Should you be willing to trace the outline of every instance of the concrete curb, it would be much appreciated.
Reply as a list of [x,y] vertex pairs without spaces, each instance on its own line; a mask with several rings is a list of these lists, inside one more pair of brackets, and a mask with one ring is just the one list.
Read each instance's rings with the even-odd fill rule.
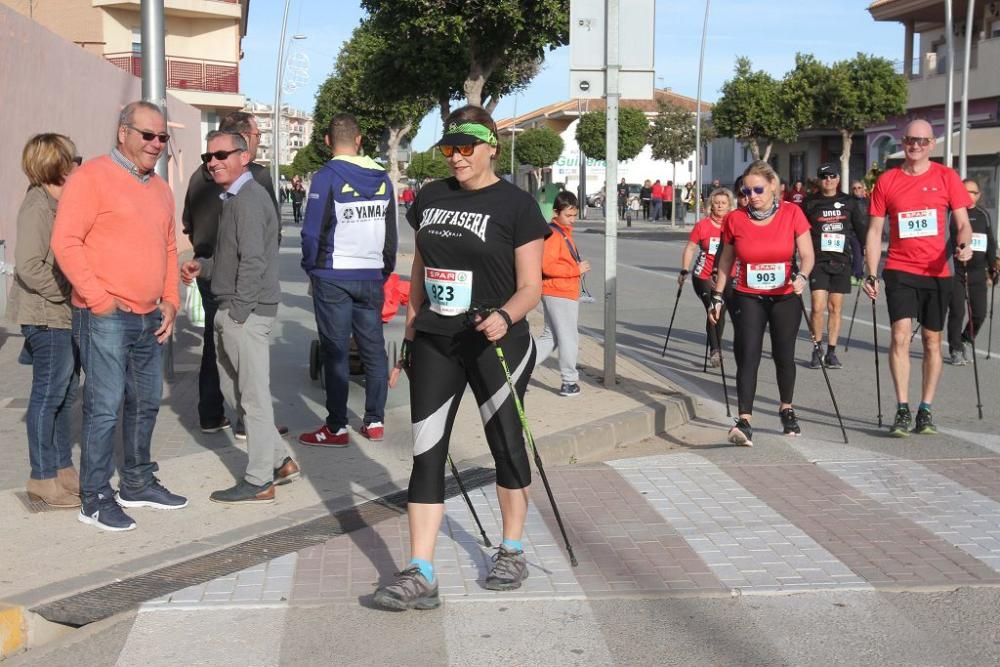
[[50,622],[20,605],[13,605],[0,602],[0,660],[4,660],[24,651],[48,643],[73,631],[70,627]]

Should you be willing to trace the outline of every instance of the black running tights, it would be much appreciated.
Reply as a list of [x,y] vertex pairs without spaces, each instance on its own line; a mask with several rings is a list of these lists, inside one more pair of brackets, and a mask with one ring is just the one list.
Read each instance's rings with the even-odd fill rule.
[[774,297],[762,297],[736,292],[733,300],[735,307],[733,314],[735,355],[737,363],[737,386],[739,414],[752,414],[755,396],[765,328],[770,326],[771,348],[781,403],[792,404],[796,376],[795,347],[801,321],[802,309],[800,298],[794,294]]
[[[417,332],[411,348],[410,396],[414,451],[413,466],[409,483],[408,500],[415,503],[439,504],[444,502],[444,480],[450,437],[456,414],[466,386],[470,386],[477,401],[487,441],[496,465],[498,486],[509,489],[522,489],[531,483],[531,471],[520,420],[495,348],[482,333],[469,329],[452,336]],[[535,345],[526,327],[523,334],[505,336],[500,343],[517,392],[522,404],[535,359]]]
[[969,294],[972,305],[972,336],[969,337],[968,308],[966,304],[965,285],[959,276],[955,276],[952,290],[947,323],[948,339],[950,351],[955,351],[961,349],[960,344],[963,340],[974,338],[984,323],[987,315],[987,305],[988,289],[984,278],[977,280],[973,278],[969,283]]

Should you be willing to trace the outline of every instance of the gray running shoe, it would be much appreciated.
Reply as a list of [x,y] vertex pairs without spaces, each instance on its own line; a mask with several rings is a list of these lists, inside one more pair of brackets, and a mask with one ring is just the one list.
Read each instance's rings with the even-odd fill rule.
[[438,594],[438,584],[436,580],[433,584],[428,582],[421,572],[419,567],[414,565],[397,573],[395,581],[388,585],[378,588],[374,595],[374,603],[386,609],[399,610],[417,609],[422,610],[438,608],[441,604]]
[[950,356],[950,361],[951,365],[957,366],[961,366],[966,365],[967,361],[964,355],[964,348],[962,352],[955,350],[951,351]]
[[485,582],[485,588],[498,591],[513,590],[519,588],[521,584],[529,575],[526,559],[523,551],[508,551],[502,544],[493,557],[494,565]]
[[721,366],[721,354],[719,350],[712,350],[709,357],[708,366],[712,368],[717,368]]

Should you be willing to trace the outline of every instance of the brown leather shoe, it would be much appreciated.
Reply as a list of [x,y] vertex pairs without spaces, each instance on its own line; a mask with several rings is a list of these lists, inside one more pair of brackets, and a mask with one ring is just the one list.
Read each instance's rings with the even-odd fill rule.
[[300,478],[301,474],[300,468],[294,460],[290,457],[286,457],[280,466],[274,469],[274,475],[273,484],[277,486],[290,483]]
[[58,469],[56,478],[60,485],[68,492],[76,496],[80,496],[80,490],[79,475],[74,466]]
[[51,507],[60,508],[72,508],[81,506],[80,498],[70,493],[61,486],[56,478],[40,480],[29,478],[26,487],[27,494],[34,500],[41,500]]

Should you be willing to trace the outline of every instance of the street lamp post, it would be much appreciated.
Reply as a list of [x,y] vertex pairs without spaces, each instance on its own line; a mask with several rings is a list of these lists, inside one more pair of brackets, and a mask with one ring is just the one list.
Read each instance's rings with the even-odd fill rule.
[[695,181],[696,185],[695,196],[695,221],[699,219],[701,213],[700,208],[702,189],[702,147],[701,136],[702,114],[702,89],[705,49],[708,23],[711,0],[706,0],[701,45],[698,75],[696,117],[696,150]]
[[[291,4],[291,0],[285,0],[280,37],[277,64],[273,114],[272,155],[272,179],[275,189],[279,189],[280,181],[280,171],[281,101],[283,81],[285,66],[285,49],[287,29],[287,22]],[[306,39],[305,35],[297,34],[291,37],[296,40]]]

